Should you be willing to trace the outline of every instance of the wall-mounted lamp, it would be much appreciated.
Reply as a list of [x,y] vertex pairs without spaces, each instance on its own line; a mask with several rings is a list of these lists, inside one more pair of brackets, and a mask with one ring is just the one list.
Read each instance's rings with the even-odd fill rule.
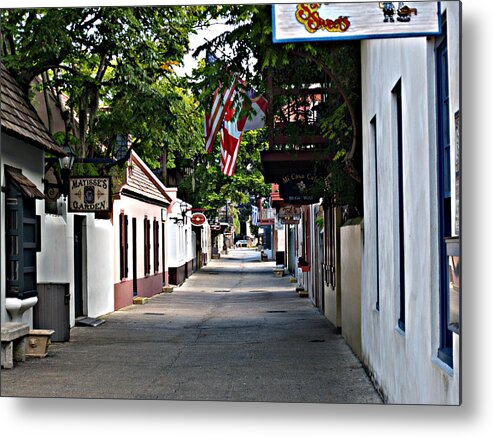
[[70,147],[65,145],[64,150],[66,152],[67,156],[59,158],[60,170],[62,181],[61,193],[66,196],[69,191],[69,178],[72,171],[76,156],[75,155]]
[[180,205],[180,211],[181,217],[170,217],[170,221],[171,220],[176,224],[186,224],[186,214],[188,210],[188,206],[187,203],[183,202],[181,202]]
[[[67,196],[69,191],[69,178],[72,171],[76,156],[70,147],[71,146],[64,146],[63,149],[66,154],[66,156],[58,158],[58,162],[60,167],[60,176],[54,175],[53,179],[45,179],[46,193],[49,199],[56,200],[61,195]],[[56,162],[56,158],[50,162]],[[56,176],[56,183],[53,182]]]

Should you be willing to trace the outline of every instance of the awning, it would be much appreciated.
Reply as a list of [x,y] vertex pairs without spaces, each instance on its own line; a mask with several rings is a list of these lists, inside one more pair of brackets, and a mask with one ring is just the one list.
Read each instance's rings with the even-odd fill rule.
[[45,199],[44,195],[37,187],[33,182],[23,175],[21,170],[11,166],[5,165],[5,170],[6,174],[17,186],[23,194],[25,196],[29,198],[40,199]]

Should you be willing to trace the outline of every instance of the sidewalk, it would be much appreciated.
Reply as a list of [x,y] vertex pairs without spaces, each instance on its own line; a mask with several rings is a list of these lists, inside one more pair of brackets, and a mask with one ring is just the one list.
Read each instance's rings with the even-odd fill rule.
[[246,248],[231,251],[192,276],[172,293],[156,295],[144,305],[134,305],[105,316],[106,323],[95,328],[77,327],[72,329],[70,343],[52,343],[48,357],[19,363],[12,370],[1,370],[1,396],[194,400],[349,403],[382,403],[360,363],[334,328],[307,299],[298,298],[288,277],[276,278],[273,273],[274,262],[259,262],[260,254]]

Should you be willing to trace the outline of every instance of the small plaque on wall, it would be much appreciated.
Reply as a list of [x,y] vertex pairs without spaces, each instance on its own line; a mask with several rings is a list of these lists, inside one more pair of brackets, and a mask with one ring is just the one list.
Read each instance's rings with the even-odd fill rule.
[[68,212],[110,212],[112,200],[111,182],[111,177],[74,177],[69,179],[69,201]]

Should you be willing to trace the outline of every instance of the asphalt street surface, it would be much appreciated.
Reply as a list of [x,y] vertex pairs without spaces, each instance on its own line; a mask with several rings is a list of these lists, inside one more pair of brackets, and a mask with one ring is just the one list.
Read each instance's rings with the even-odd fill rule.
[[73,327],[70,342],[50,344],[46,359],[31,358],[22,363],[16,363],[13,369],[1,370],[1,395],[9,397],[43,397],[239,401],[334,403],[383,403],[359,361],[336,330],[308,299],[298,297],[288,275],[277,279],[273,272],[274,262],[260,262],[260,253],[249,249],[236,249],[211,262],[170,293],[158,294],[143,305],[134,305],[104,316],[105,323],[97,327]]

